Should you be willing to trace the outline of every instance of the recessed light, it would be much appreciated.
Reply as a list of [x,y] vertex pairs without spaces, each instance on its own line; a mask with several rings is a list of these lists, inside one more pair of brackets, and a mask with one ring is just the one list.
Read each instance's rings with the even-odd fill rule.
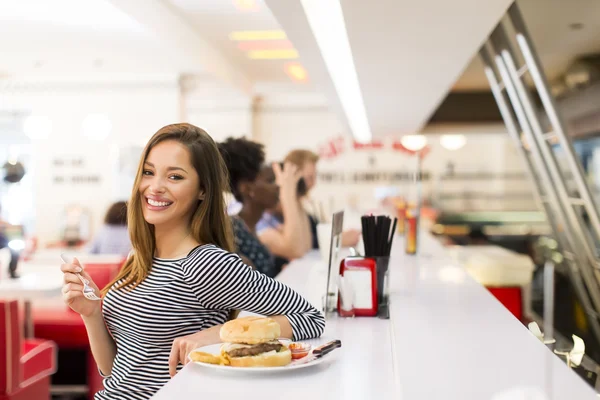
[[308,75],[306,70],[301,64],[297,63],[288,63],[285,67],[285,71],[289,77],[293,80],[300,82],[304,82],[308,80]]
[[237,41],[262,40],[280,40],[287,39],[286,33],[281,30],[259,30],[255,31],[234,31],[229,34],[230,40]]
[[465,135],[459,134],[449,134],[440,136],[440,143],[445,149],[450,150],[458,150],[463,147],[464,147],[467,141]]
[[423,149],[427,144],[427,138],[423,135],[406,135],[401,137],[401,144],[409,150],[414,151],[419,151]]
[[297,50],[293,49],[283,49],[281,50],[261,50],[249,51],[247,54],[248,58],[253,59],[294,59],[298,58],[298,54]]
[[82,132],[84,136],[92,140],[102,141],[108,137],[112,129],[112,124],[110,120],[106,115],[100,114],[88,114],[84,119],[82,123]]
[[48,117],[39,115],[32,115],[24,119],[23,125],[23,131],[30,139],[35,140],[39,140],[46,139],[52,132],[52,121]]

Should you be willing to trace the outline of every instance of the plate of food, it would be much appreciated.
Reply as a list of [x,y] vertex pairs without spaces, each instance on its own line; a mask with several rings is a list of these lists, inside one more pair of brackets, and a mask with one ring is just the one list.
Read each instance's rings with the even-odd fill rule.
[[326,354],[341,346],[341,342],[336,340],[314,348],[309,343],[295,342],[280,338],[280,326],[276,321],[270,318],[252,316],[233,320],[224,324],[220,331],[220,337],[223,343],[201,347],[191,351],[188,357],[191,362],[209,368],[233,371],[264,372],[287,370],[310,367],[322,363]]

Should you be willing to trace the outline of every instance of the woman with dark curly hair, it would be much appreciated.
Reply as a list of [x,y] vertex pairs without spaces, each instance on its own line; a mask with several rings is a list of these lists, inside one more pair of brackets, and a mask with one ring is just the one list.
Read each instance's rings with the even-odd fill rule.
[[282,170],[279,164],[266,165],[263,145],[243,138],[228,138],[225,142],[219,143],[219,149],[226,164],[229,174],[231,192],[242,207],[238,214],[232,217],[234,232],[235,244],[238,252],[250,260],[259,271],[271,277],[275,276],[280,272],[270,251],[261,243],[256,235],[256,224],[261,218],[266,209],[273,208],[280,200],[284,210],[288,209],[289,218],[294,219],[293,213],[300,215],[300,211],[294,204],[297,184],[301,176],[297,167],[287,163]]

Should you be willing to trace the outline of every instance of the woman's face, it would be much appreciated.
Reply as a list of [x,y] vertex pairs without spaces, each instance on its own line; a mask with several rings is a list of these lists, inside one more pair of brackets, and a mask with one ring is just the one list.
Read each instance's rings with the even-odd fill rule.
[[306,184],[308,192],[314,187],[316,183],[317,177],[316,163],[306,162],[301,170],[302,176]]
[[189,150],[178,141],[168,140],[155,145],[149,153],[144,165],[139,191],[145,221],[155,226],[168,225],[189,224],[192,216],[198,205],[198,200],[203,198],[204,194],[200,187],[199,177],[192,164]]
[[275,175],[271,166],[269,165],[264,165],[261,169],[255,181],[254,180],[252,190],[253,196],[251,197],[252,201],[261,206],[265,209],[269,209],[277,205],[279,201],[279,188],[275,181]]

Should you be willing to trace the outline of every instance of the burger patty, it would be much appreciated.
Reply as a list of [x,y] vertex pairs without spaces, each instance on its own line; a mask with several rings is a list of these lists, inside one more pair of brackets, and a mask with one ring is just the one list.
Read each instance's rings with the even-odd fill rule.
[[278,351],[285,346],[279,343],[262,343],[251,347],[234,349],[227,353],[232,357],[239,357],[252,356],[268,352],[274,350]]

